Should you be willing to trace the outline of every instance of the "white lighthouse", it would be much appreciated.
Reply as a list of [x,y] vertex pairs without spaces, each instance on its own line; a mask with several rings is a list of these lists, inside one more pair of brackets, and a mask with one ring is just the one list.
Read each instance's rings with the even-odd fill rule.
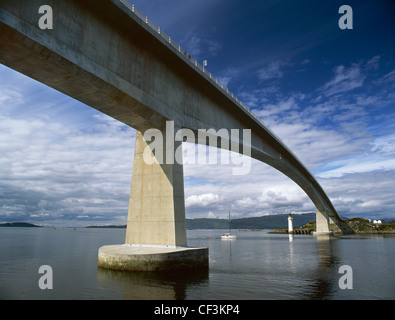
[[289,214],[288,219],[288,233],[292,233],[294,232],[293,227],[293,219],[291,214]]

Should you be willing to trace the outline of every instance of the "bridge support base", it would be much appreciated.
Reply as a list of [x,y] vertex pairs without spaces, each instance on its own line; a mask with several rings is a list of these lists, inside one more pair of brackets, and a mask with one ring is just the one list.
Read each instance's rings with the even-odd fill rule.
[[[152,161],[156,159],[154,154],[141,133],[137,130],[136,139],[132,178],[125,244],[173,246],[187,247],[185,216],[184,185],[183,169],[183,165],[176,162],[168,164],[164,163],[164,159],[151,163],[147,163],[147,157]],[[179,141],[175,148],[182,144]],[[163,133],[164,138],[166,133]]]
[[[185,269],[208,269],[208,248],[191,248],[187,247],[185,219],[184,187],[183,176],[183,165],[176,162],[168,164],[162,164],[158,161],[148,164],[144,158],[144,152],[148,150],[150,160],[155,157],[141,133],[137,131],[134,157],[131,192],[130,196],[125,244],[104,246],[99,249],[98,256],[98,265],[102,267],[119,270],[134,271],[167,271]],[[181,146],[180,141],[176,147]]]
[[319,236],[329,236],[334,234],[333,232],[329,230],[329,218],[318,210],[317,209],[316,216],[316,231],[312,233],[314,234],[312,235]]
[[153,246],[131,245],[125,244],[123,245],[111,245],[100,247],[98,255],[98,266],[109,269],[127,271],[162,271],[195,270],[208,270],[208,248],[169,247],[163,246]]

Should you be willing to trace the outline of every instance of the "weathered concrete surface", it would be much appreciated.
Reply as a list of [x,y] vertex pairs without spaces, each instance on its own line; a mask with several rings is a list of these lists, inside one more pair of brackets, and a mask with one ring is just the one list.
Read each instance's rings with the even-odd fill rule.
[[169,271],[191,269],[208,269],[208,248],[202,248],[167,247],[159,246],[144,246],[123,244],[125,245],[111,245],[100,247],[98,254],[98,265],[105,268],[128,271]]
[[150,165],[145,162],[143,158],[144,149],[148,146],[141,133],[137,130],[133,167],[132,182],[129,205],[126,236],[125,243],[130,244],[156,245],[175,246],[187,246],[185,218],[184,189],[183,166],[177,163],[173,164],[161,164],[155,163]]
[[[37,10],[43,3],[37,0],[22,2],[11,0],[0,0],[0,62],[16,70],[64,93],[142,132],[150,128],[165,129],[165,120],[174,120],[178,127],[187,128],[194,130],[203,129],[252,129],[251,156],[270,165],[285,174],[299,185],[306,193],[320,212],[329,217],[345,232],[353,232],[346,223],[342,221],[326,194],[312,175],[288,148],[269,129],[217,87],[208,76],[198,71],[186,61],[186,57],[181,54],[136,16],[118,0],[97,1],[93,0],[48,0],[45,4],[52,6],[54,15],[54,30],[40,30],[38,26],[39,15]],[[195,142],[206,144],[205,140]]]
[[319,210],[317,210],[316,215],[316,230],[317,231],[313,232],[313,235],[321,236],[324,235],[333,235],[333,233],[329,228],[329,219],[326,215],[322,214]]

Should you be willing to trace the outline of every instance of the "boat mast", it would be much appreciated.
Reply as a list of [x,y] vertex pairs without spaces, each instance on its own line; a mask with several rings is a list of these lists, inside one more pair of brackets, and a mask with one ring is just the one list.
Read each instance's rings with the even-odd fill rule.
[[231,223],[230,214],[230,210],[229,212],[229,218],[228,222],[229,234],[231,234]]

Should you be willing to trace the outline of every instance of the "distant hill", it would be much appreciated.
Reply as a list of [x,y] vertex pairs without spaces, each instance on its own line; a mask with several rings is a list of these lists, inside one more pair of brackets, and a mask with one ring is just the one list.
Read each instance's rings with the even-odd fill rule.
[[[288,214],[277,214],[273,215],[270,215],[258,217],[242,218],[236,219],[232,219],[231,224],[232,229],[267,229],[286,228],[288,225]],[[228,219],[218,219],[198,218],[196,219],[186,219],[186,225],[188,229],[228,229]],[[316,215],[315,213],[308,213],[304,214],[293,214],[293,227],[300,227],[311,221],[315,221]]]
[[42,226],[38,226],[33,224],[22,222],[13,222],[9,223],[4,223],[0,224],[0,227],[34,227],[32,228],[36,227],[40,227]]
[[123,229],[121,228],[126,228],[126,225],[114,225],[100,226],[96,226],[92,225],[94,226],[88,226],[85,228],[118,228]]
[[[258,217],[232,219],[231,224],[232,229],[266,229],[287,228],[288,224],[288,214],[273,214],[275,215],[270,215]],[[199,218],[193,219],[186,219],[186,225],[187,229],[228,229],[228,219]],[[316,215],[315,213],[308,213],[304,214],[292,214],[294,227],[300,227],[311,221],[315,221]],[[113,225],[107,226],[88,226],[85,228],[126,228],[126,225],[121,225],[119,226]]]
[[346,221],[351,228],[357,233],[391,233],[395,233],[395,224],[394,224],[390,221],[386,223],[383,222],[382,224],[376,224],[371,221],[367,219],[355,217],[357,218],[347,219]]

